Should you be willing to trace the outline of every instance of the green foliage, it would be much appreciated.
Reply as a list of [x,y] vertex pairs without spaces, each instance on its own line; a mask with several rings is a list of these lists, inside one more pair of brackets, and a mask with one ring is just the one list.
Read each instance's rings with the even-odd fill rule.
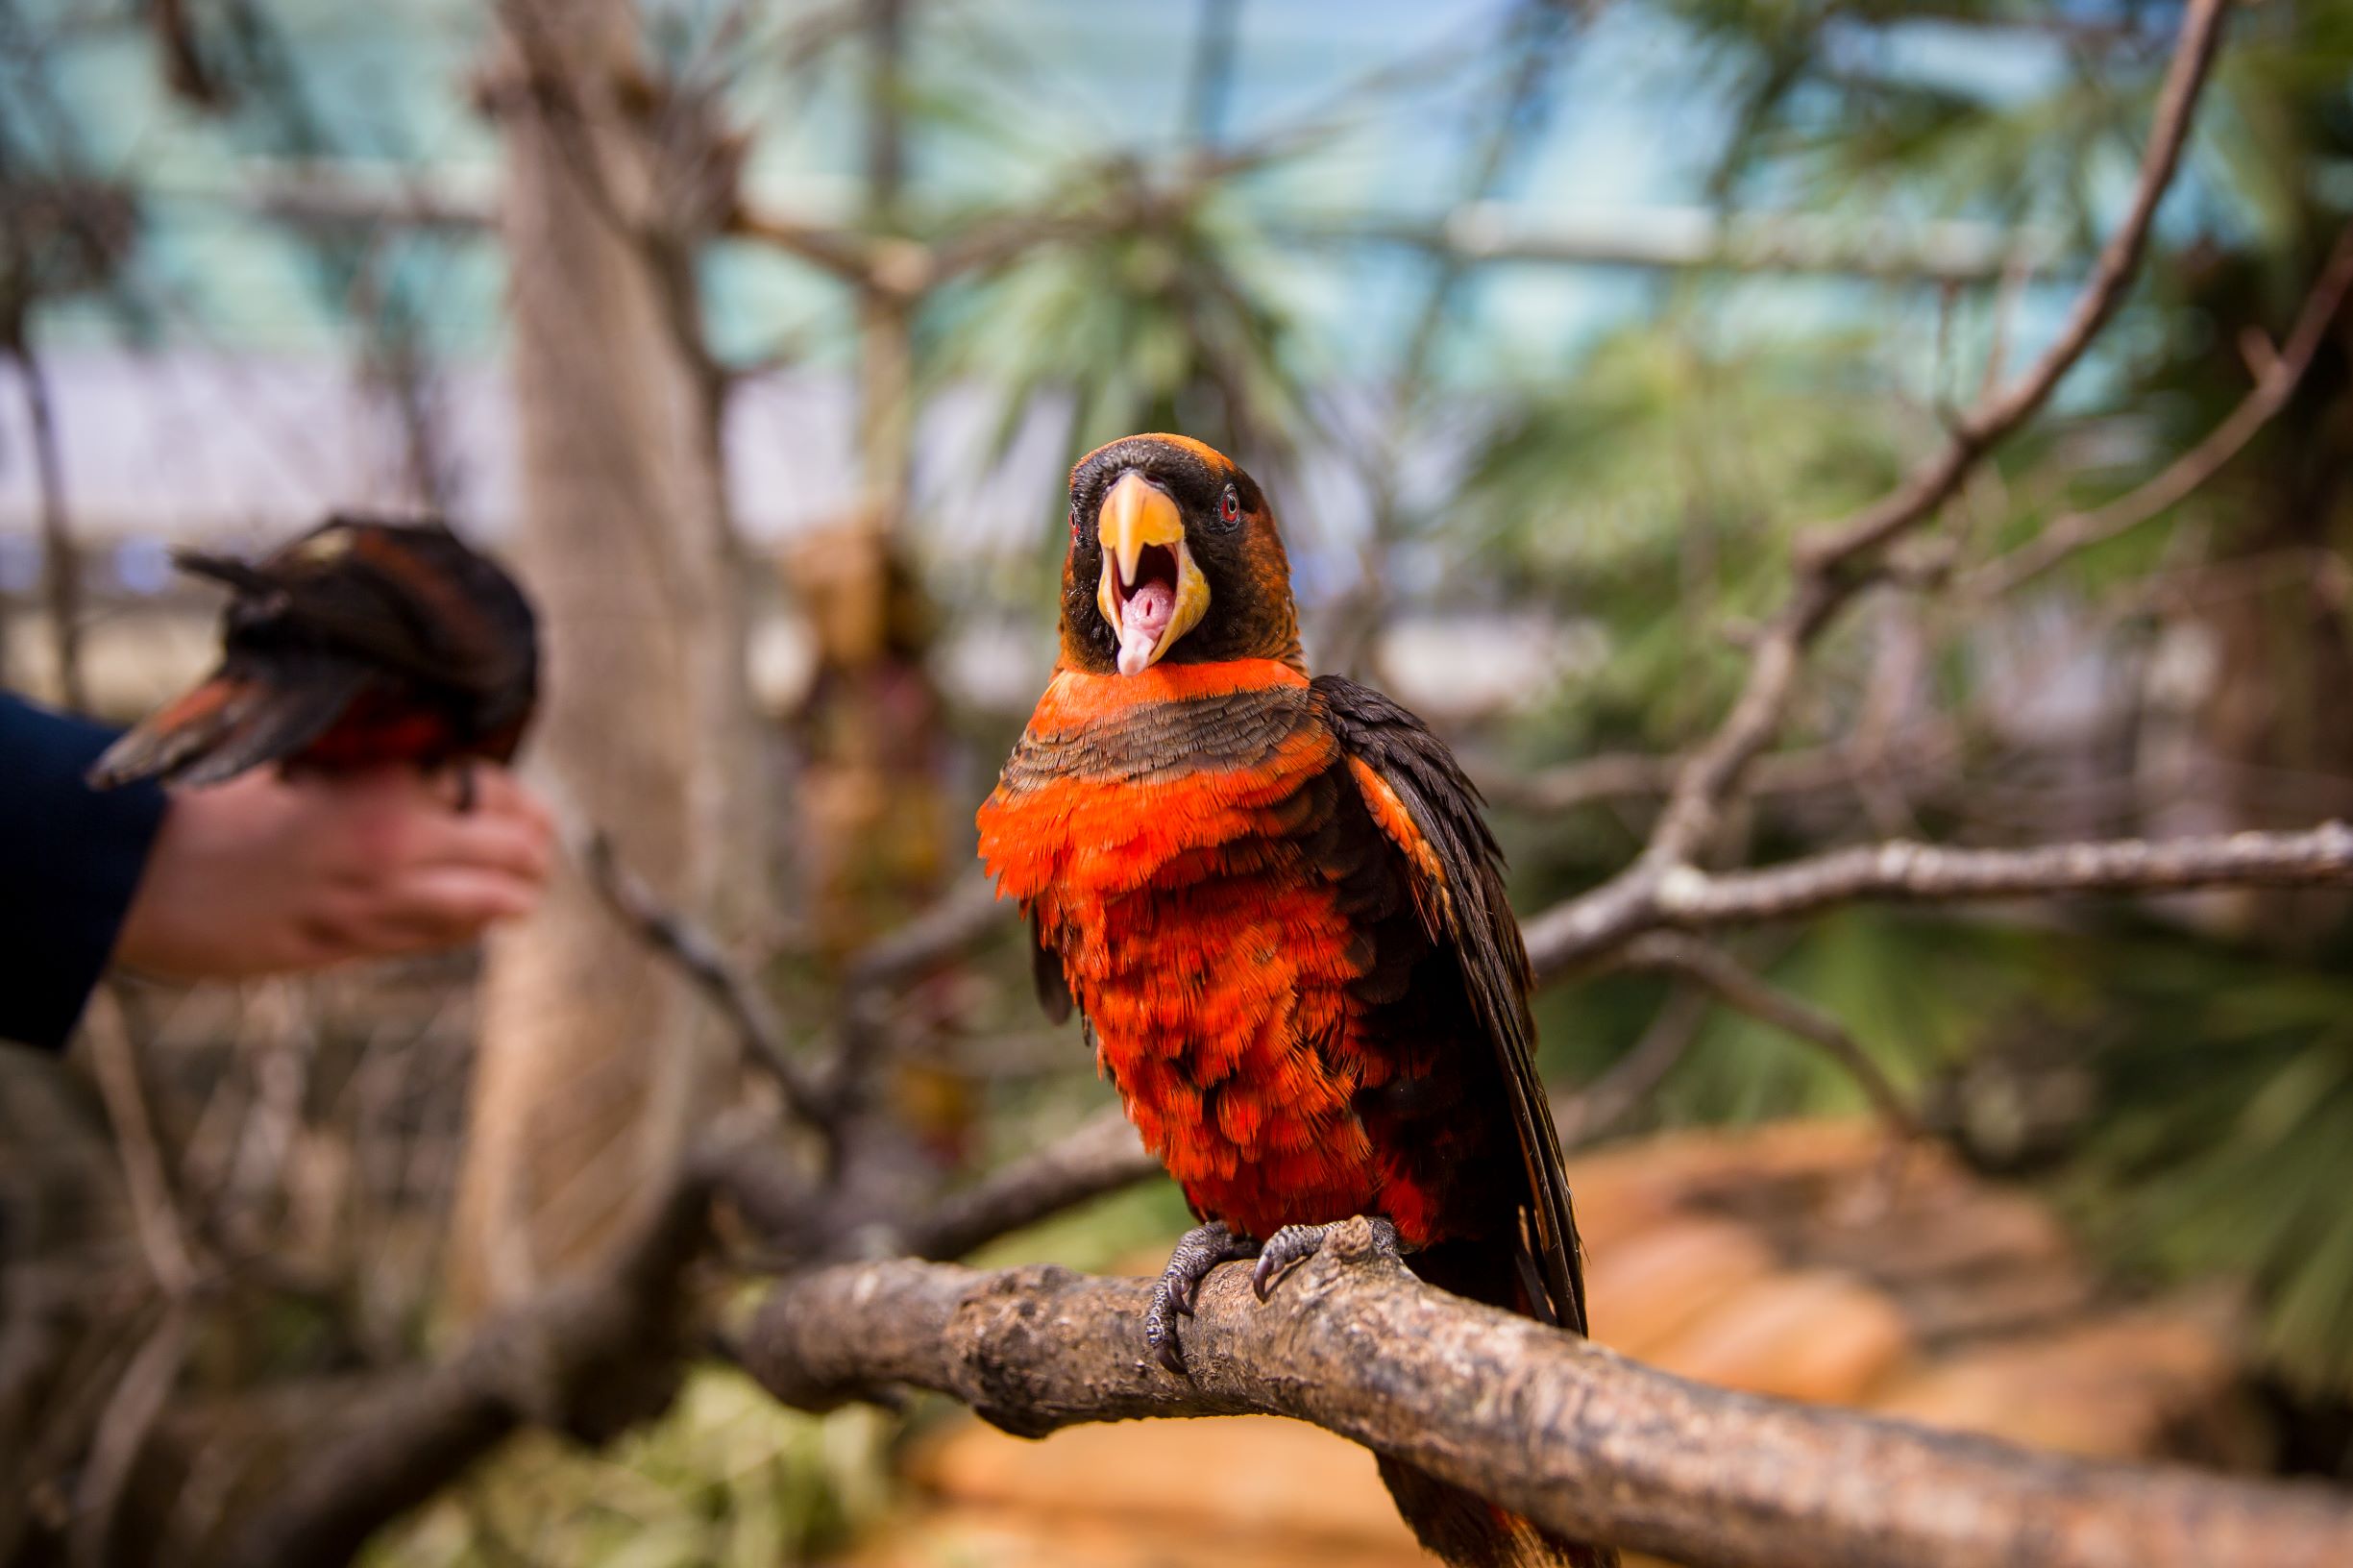
[[1445,523],[1456,551],[1483,562],[1512,561],[1522,593],[1599,624],[1608,634],[1609,656],[1561,695],[1544,723],[1568,737],[1673,747],[1723,709],[1744,662],[1716,630],[1730,620],[1767,613],[1787,582],[1787,544],[1795,529],[1865,502],[1892,481],[1907,418],[1869,372],[1866,346],[1846,334],[1740,342],[1736,332],[1683,321],[1619,331],[1599,344],[1575,380],[1531,394],[1507,411],[1478,451]]
[[1078,210],[1116,202],[1141,202],[1139,223],[1094,229],[1072,244],[1046,246],[952,310],[936,366],[942,379],[972,378],[987,385],[997,404],[1000,447],[1042,398],[1068,399],[1066,446],[1074,453],[1138,429],[1183,429],[1232,452],[1280,453],[1294,446],[1308,423],[1298,339],[1283,307],[1276,266],[1227,191],[1217,186],[1156,196],[1140,190],[1134,170],[1114,169],[1069,202]]
[[2353,1207],[2343,1202],[2353,1147],[2353,981],[2342,975],[2235,958],[2181,943],[2109,953],[2110,999],[2124,1024],[2095,1060],[2101,1075],[2103,1115],[2071,1177],[2080,1211],[2124,1260],[2171,1278],[2221,1273],[2249,1280],[2261,1304],[2260,1351],[2284,1377],[2313,1393],[2353,1399]]
[[817,1559],[846,1542],[854,1528],[877,1515],[886,1501],[883,1460],[890,1418],[862,1407],[817,1418],[784,1409],[739,1373],[704,1371],[694,1374],[667,1417],[601,1453],[589,1453],[540,1435],[518,1440],[469,1480],[376,1541],[362,1559],[371,1568],[506,1568],[515,1562],[595,1563],[601,1568],[767,1568]]

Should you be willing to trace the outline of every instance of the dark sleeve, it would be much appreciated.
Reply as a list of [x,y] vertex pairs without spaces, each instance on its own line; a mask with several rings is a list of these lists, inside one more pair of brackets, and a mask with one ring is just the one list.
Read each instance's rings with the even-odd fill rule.
[[165,792],[149,783],[98,793],[82,782],[85,772],[114,736],[110,730],[0,694],[0,1039],[50,1049],[62,1048],[113,949],[116,936],[166,808]]

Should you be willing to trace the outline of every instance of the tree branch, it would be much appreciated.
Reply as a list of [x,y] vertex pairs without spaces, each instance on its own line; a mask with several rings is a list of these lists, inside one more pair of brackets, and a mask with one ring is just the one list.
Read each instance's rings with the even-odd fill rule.
[[1655,1091],[1695,1044],[1711,1006],[1710,997],[1696,986],[1676,987],[1630,1049],[1604,1073],[1573,1093],[1554,1097],[1555,1115],[1563,1148],[1573,1150],[1601,1139]]
[[29,328],[20,320],[11,325],[12,341],[5,345],[7,356],[13,360],[22,390],[37,484],[43,557],[43,591],[59,697],[67,707],[86,712],[90,702],[82,658],[82,607],[81,554],[69,516],[53,401],[44,368],[29,344]]
[[1631,943],[1619,957],[1625,968],[1667,971],[1690,979],[1731,1008],[1817,1047],[1857,1082],[1894,1137],[1900,1139],[1922,1136],[1923,1128],[1911,1107],[1875,1061],[1835,1019],[1778,990],[1720,948],[1678,933],[1654,932]]
[[1250,1294],[1246,1269],[1221,1268],[1210,1277],[1185,1334],[1191,1376],[1176,1378],[1140,1352],[1148,1282],[1091,1278],[1051,1266],[986,1273],[913,1261],[845,1266],[790,1280],[771,1294],[738,1342],[748,1369],[786,1403],[822,1409],[878,1384],[907,1384],[950,1394],[1009,1432],[1035,1436],[1077,1422],[1262,1411],[1304,1419],[1480,1491],[1573,1536],[1603,1539],[1709,1568],[2212,1568],[2224,1562],[2309,1568],[2342,1562],[2353,1538],[2353,1503],[2320,1488],[2225,1480],[2176,1468],[2089,1463],[1844,1412],[1703,1387],[1639,1365],[1570,1335],[1434,1291],[1371,1251],[1370,1231],[1353,1221],[1262,1306]]
[[905,1252],[914,1257],[943,1261],[962,1257],[991,1241],[1095,1198],[1161,1174],[1161,1164],[1146,1151],[1123,1111],[1114,1109],[1101,1114],[1055,1144],[1013,1163],[943,1200],[932,1212],[907,1225],[896,1239]]
[[[2019,849],[1968,849],[1900,841],[1843,849],[1761,870],[1713,874],[1684,866],[1661,881],[1653,923],[1689,932],[1783,919],[1859,900],[1955,902],[2059,894],[2159,894],[2216,887],[2353,886],[2353,827],[2333,821],[2301,833],[2248,832],[2151,841],[2134,839],[2064,844]],[[1548,917],[1529,928],[1530,955],[1540,976],[1549,979],[1595,959],[1595,945],[1571,925]]]
[[380,1525],[453,1482],[523,1425],[535,1420],[598,1443],[666,1408],[684,1360],[678,1292],[688,1263],[701,1246],[713,1173],[707,1164],[684,1172],[636,1237],[603,1272],[559,1285],[477,1332],[456,1353],[437,1365],[377,1377],[333,1403],[331,1425],[323,1434],[305,1434],[301,1461],[218,1558],[224,1568],[348,1563]]
[[726,1017],[752,1059],[773,1077],[794,1114],[820,1130],[831,1129],[836,1119],[832,1098],[793,1050],[783,1026],[759,986],[737,968],[711,934],[677,911],[667,907],[644,881],[620,862],[608,838],[600,831],[587,836],[580,856],[594,886],[616,914],[650,946],[673,961]]
[[2305,299],[2284,348],[2261,364],[2254,388],[2206,436],[2145,483],[2094,510],[2065,514],[2051,523],[2031,542],[1978,568],[1961,582],[1962,597],[1979,601],[2003,596],[2082,551],[2118,537],[2168,509],[2204,485],[2284,408],[2302,380],[2353,284],[2353,225],[2341,232],[2320,276]]
[[[1483,797],[1499,807],[1553,816],[1606,802],[1646,800],[1667,796],[1673,790],[1684,757],[1630,751],[1600,754],[1520,774],[1478,768],[1472,774]],[[1852,787],[1858,776],[1874,769],[1926,774],[1949,764],[1960,743],[1941,725],[1926,724],[1894,735],[1868,753],[1851,740],[1770,753],[1757,759],[1744,783],[1751,797],[1808,796]]]
[[910,979],[1010,920],[1012,910],[1000,904],[992,881],[976,872],[968,876],[905,923],[854,954],[845,968],[845,986],[852,990],[885,990]]
[[1532,921],[1532,940],[1584,956],[1608,950],[1663,922],[1660,892],[1667,880],[1684,874],[1716,835],[1724,807],[1780,731],[1806,651],[1870,577],[1862,560],[1934,515],[1959,489],[1979,461],[2041,405],[2118,308],[2145,244],[2151,221],[2176,168],[2218,43],[2229,0],[2192,0],[2165,79],[2133,196],[2121,224],[2105,244],[2056,339],[2014,384],[1987,395],[1956,421],[1946,443],[1879,502],[1800,539],[1794,593],[1757,643],[1744,689],[1721,725],[1680,767],[1674,789],[1641,857],[1609,883]]

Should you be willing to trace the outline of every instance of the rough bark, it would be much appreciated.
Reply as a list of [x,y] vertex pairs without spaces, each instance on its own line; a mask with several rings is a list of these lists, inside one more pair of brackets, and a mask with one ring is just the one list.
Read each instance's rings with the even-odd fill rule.
[[1606,1539],[1703,1568],[2321,1568],[2353,1560],[2353,1501],[2322,1488],[2237,1481],[2177,1468],[2083,1462],[1845,1412],[1728,1392],[1679,1380],[1519,1317],[1463,1302],[1418,1284],[1396,1262],[1369,1256],[1370,1232],[1358,1220],[1262,1305],[1252,1299],[1244,1267],[1213,1274],[1186,1334],[1190,1378],[1172,1377],[1140,1350],[1149,1281],[1094,1279],[1049,1265],[988,1273],[913,1261],[842,1266],[778,1286],[741,1339],[746,1365],[781,1400],[817,1409],[895,1383],[940,1390],[1018,1435],[1105,1419],[1262,1412],[1302,1418],[1472,1487],[1571,1535]]
[[[666,904],[706,918],[762,860],[749,809],[749,722],[719,459],[716,389],[697,338],[692,277],[681,239],[698,216],[679,197],[676,113],[661,138],[628,0],[520,0],[502,9],[504,58],[490,86],[510,138],[505,227],[511,272],[513,382],[522,454],[523,523],[516,551],[544,616],[546,689],[530,768],[566,815],[602,828]],[[708,1081],[723,1061],[714,1024],[675,971],[605,910],[581,867],[561,867],[537,916],[494,943],[458,1229],[456,1297],[462,1308],[510,1303],[597,1256],[631,1222],[675,1160]]]

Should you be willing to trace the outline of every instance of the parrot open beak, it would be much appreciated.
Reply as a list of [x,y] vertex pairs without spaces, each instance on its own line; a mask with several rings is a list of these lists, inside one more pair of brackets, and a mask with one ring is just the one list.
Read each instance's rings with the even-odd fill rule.
[[1106,495],[1099,512],[1099,534],[1104,559],[1098,594],[1098,609],[1119,638],[1118,672],[1133,676],[1157,661],[1204,617],[1211,598],[1207,580],[1192,561],[1186,543],[1182,515],[1170,495],[1135,472],[1124,474]]

